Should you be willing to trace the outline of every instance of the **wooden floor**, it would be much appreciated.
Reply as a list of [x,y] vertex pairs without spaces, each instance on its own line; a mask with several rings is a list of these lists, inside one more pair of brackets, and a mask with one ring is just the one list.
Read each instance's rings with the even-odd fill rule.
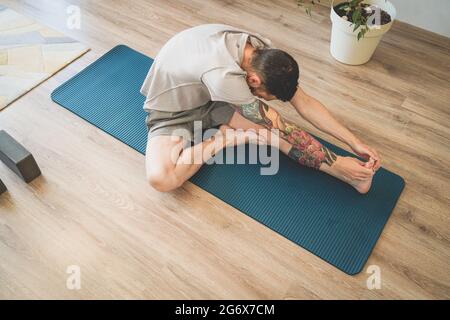
[[[327,8],[316,9],[311,20],[296,4],[296,0],[270,1],[172,1],[117,0],[83,1],[32,0],[24,1],[0,0],[0,4],[6,5],[89,45],[93,50],[0,113],[0,125],[31,151],[42,168],[43,176],[27,185],[0,163],[0,175],[10,191],[0,197],[0,298],[151,298],[317,299],[450,299],[450,127],[450,39],[397,22],[385,37],[370,63],[357,67],[342,65],[329,55],[330,22]],[[366,287],[367,273],[349,276],[190,183],[174,193],[163,194],[150,189],[145,180],[143,156],[49,100],[52,90],[115,45],[122,43],[154,57],[166,40],[179,31],[195,25],[214,22],[225,23],[256,31],[272,39],[274,45],[291,53],[300,63],[302,88],[320,100],[344,123],[366,142],[380,151],[386,168],[403,176],[408,184],[367,264],[380,266],[382,289],[370,290]],[[82,30],[69,30],[66,26],[66,7],[72,3],[81,5]],[[81,267],[81,290],[66,289],[67,269],[71,264]],[[343,145],[311,128],[283,103],[274,103],[278,110],[329,141]]]

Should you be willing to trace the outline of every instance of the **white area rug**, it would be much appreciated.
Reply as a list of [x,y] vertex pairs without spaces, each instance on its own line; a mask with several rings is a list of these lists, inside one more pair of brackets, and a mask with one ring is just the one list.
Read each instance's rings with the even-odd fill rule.
[[18,13],[6,7],[0,5],[0,110],[47,79],[77,58],[89,50],[86,46],[54,30],[39,24],[33,20]]

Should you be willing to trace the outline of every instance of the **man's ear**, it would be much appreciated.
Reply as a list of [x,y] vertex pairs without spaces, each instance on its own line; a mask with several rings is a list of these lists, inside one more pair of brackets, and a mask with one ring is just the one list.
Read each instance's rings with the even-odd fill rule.
[[261,78],[254,72],[248,72],[247,75],[247,81],[250,86],[256,88],[260,87],[262,83]]

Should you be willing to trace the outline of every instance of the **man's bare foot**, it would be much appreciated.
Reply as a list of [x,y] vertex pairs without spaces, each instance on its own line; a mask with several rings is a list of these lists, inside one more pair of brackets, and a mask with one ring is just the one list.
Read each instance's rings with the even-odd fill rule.
[[356,180],[349,182],[359,193],[364,194],[365,194],[370,190],[373,178],[373,176],[368,179],[364,181]]
[[348,183],[354,187],[359,193],[364,194],[369,191],[371,186],[374,173],[372,168],[374,164],[371,162],[367,163],[352,157],[344,157],[338,156],[335,162],[330,166],[324,163],[321,164],[320,170],[325,172],[343,181]]

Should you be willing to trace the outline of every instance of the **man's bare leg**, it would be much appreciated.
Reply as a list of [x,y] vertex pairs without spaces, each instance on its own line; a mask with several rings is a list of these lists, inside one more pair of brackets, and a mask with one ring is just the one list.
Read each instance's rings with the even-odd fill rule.
[[233,130],[227,125],[223,125],[217,133],[209,139],[190,147],[186,147],[186,141],[182,138],[178,136],[156,136],[149,139],[147,143],[146,154],[146,169],[147,179],[150,185],[159,191],[165,192],[173,190],[179,187],[199,170],[204,163],[225,147],[248,143],[251,141],[258,142],[258,136],[256,132],[248,132],[244,133]]
[[[352,185],[359,193],[367,193],[370,189],[374,172],[372,169],[373,163],[365,163],[353,157],[342,157],[337,155],[327,148],[305,131],[293,124],[284,120],[277,111],[258,99],[255,103],[236,107],[238,111],[235,113],[230,121],[229,126],[235,129],[254,129],[259,131],[266,130],[279,129],[279,149],[293,160],[298,162],[303,165],[311,167],[327,173],[339,179]],[[269,136],[266,131],[265,136]]]

